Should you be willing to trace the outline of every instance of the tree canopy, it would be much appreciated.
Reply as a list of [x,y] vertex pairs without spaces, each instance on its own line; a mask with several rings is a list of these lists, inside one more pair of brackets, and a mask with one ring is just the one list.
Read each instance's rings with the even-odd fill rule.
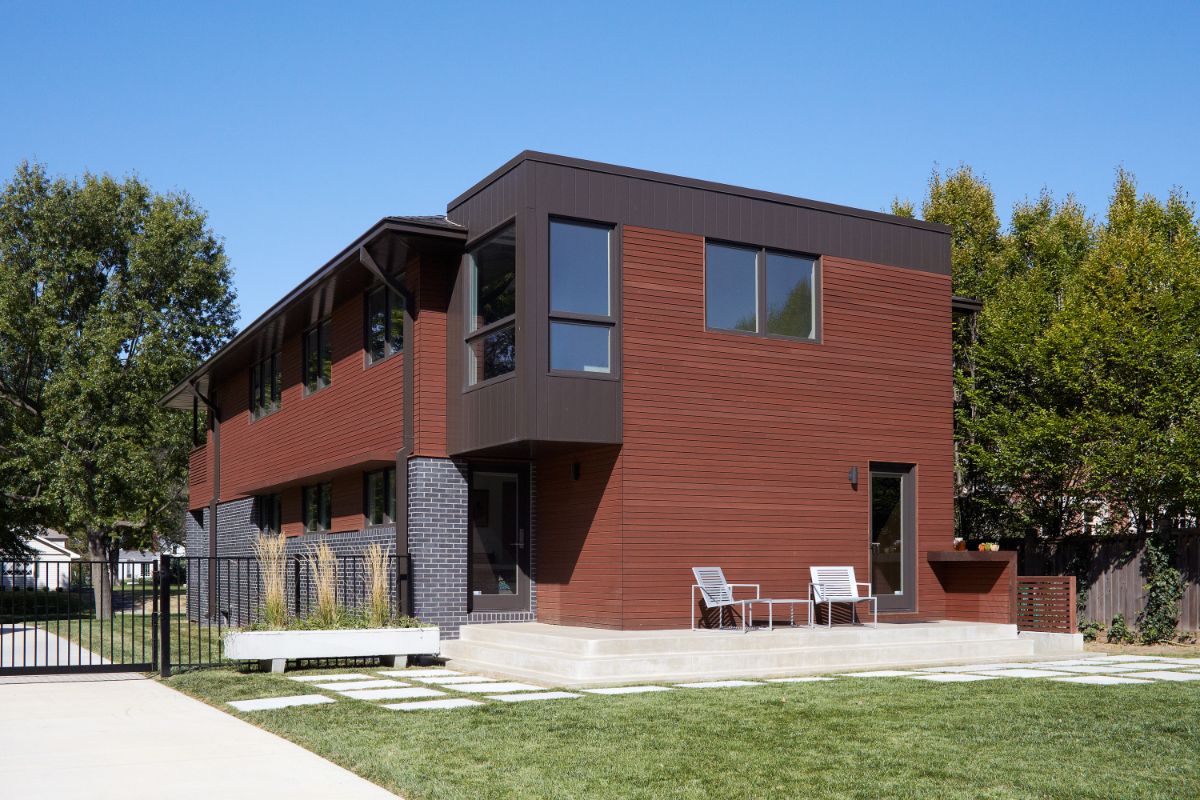
[[186,495],[186,464],[190,441],[190,417],[158,407],[162,395],[232,336],[236,314],[235,296],[222,243],[208,227],[206,216],[186,194],[156,194],[139,179],[86,174],[81,179],[51,178],[43,165],[23,163],[0,192],[0,547],[11,546],[19,534],[37,527],[52,527],[86,542],[92,558],[107,558],[119,547],[143,548],[178,536]]
[[[1001,230],[991,188],[966,166],[933,175],[921,211],[926,219],[956,226],[952,241],[954,291],[985,301],[979,316],[960,320],[955,330],[958,526],[961,535],[978,538],[1034,532],[1058,536],[1086,531],[1146,533],[1177,517],[1195,517],[1200,504],[1200,336],[1200,231],[1194,206],[1177,190],[1165,200],[1138,196],[1133,175],[1119,170],[1105,219],[1097,223],[1071,196],[1057,202],[1048,191],[1015,206],[1007,230]],[[913,216],[913,204],[895,203],[895,212]]]

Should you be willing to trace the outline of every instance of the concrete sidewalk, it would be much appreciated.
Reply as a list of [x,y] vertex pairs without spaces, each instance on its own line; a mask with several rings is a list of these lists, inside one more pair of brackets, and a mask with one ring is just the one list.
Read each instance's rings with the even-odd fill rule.
[[51,791],[55,796],[126,799],[138,796],[231,800],[268,798],[362,800],[395,799],[394,795],[296,745],[150,680],[115,676],[110,680],[96,680],[5,683],[0,686],[0,780],[5,797],[40,797]]

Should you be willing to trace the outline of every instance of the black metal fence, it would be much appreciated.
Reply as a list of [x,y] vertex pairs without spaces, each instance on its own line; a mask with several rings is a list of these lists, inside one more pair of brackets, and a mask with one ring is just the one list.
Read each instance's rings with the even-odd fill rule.
[[156,565],[146,562],[0,560],[0,674],[46,674],[69,672],[149,671],[157,664],[158,634],[157,622],[159,593],[156,589]]
[[[64,562],[0,561],[0,675],[84,672],[156,671],[165,676],[178,671],[224,665],[223,640],[226,632],[262,624],[265,595],[262,571],[255,557],[161,557],[158,563],[79,561]],[[366,556],[338,556],[330,587],[338,607],[351,614],[364,614],[372,595]],[[284,604],[290,619],[306,620],[316,608],[320,578],[307,558],[295,556],[288,558],[284,579]],[[398,576],[396,557],[390,556],[386,566],[388,608],[393,619],[401,614],[403,585]]]

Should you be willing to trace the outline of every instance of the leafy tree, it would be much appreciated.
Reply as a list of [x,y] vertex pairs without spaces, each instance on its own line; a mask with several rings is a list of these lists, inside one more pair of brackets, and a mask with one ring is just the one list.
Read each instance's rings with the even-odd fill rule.
[[[86,175],[77,180],[49,177],[43,165],[21,164],[0,195],[0,435],[0,493],[7,531],[31,524],[55,528],[86,541],[89,558],[112,563],[120,547],[145,548],[178,535],[185,498],[190,419],[157,406],[160,396],[231,336],[237,308],[222,244],[207,227],[206,218],[187,195],[155,194],[139,179]],[[93,572],[97,615],[111,615],[111,570],[98,569]]]

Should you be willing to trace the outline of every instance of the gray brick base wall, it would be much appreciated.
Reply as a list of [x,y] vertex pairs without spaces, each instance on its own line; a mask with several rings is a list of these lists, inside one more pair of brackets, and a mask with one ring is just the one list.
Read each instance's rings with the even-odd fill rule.
[[[457,638],[461,624],[530,621],[536,618],[536,475],[531,473],[531,513],[529,541],[531,563],[530,610],[518,612],[468,612],[468,531],[467,464],[449,459],[415,458],[409,462],[409,546],[412,564],[413,614],[423,621],[440,626],[442,638]],[[187,604],[189,618],[202,621],[208,618],[208,524],[207,508],[186,514],[185,539],[189,570]],[[244,564],[223,561],[218,583],[219,608],[224,624],[245,625],[256,617],[251,586],[257,579],[257,570],[249,559]],[[221,504],[218,509],[218,557],[252,557],[258,533],[254,500],[248,498]],[[332,534],[308,533],[288,540],[288,555],[304,554],[318,541],[325,540],[339,557],[361,555],[370,544],[377,542],[391,550],[395,542],[394,526],[380,526],[358,531]],[[295,591],[292,574],[287,576],[290,605]],[[300,587],[307,594],[306,582]]]

